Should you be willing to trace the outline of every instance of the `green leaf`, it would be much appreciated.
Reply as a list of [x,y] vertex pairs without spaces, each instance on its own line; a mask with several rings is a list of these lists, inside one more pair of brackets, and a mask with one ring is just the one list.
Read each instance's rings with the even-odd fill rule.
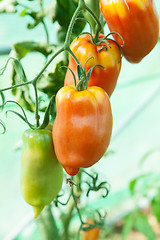
[[160,223],[160,190],[159,188],[157,193],[152,200],[151,204],[152,210],[153,213],[159,223]]
[[[60,26],[58,32],[58,38],[59,42],[64,42],[67,30],[72,17],[78,5],[74,0],[57,0],[57,6],[56,19],[58,23]],[[84,21],[77,21],[75,25],[73,27],[71,39],[71,41],[81,33],[83,29],[86,24]],[[82,14],[79,15],[82,16]]]
[[26,82],[27,80],[26,75],[22,66],[20,62],[21,61],[16,60],[18,59],[12,58],[13,62],[12,61],[13,67],[14,69],[19,76],[21,82]]
[[22,17],[23,17],[27,15],[27,9],[25,9],[18,15]]
[[135,220],[134,225],[135,229],[139,232],[143,234],[143,235],[147,237],[147,239],[151,240],[155,240],[156,238],[155,234],[150,224],[149,224],[147,216],[146,216],[142,214],[138,214]]
[[53,100],[55,96],[52,96],[52,97],[47,108],[45,112],[45,114],[43,122],[39,128],[39,129],[43,129],[47,127],[49,123],[50,110]]
[[64,86],[64,78],[66,73],[66,69],[64,68],[60,68],[65,65],[66,65],[64,61],[62,59],[58,64],[57,62],[54,72],[46,73],[48,74],[43,74],[41,78],[39,80],[37,85],[38,89],[45,93],[50,97],[56,94],[59,89]]
[[132,229],[134,224],[134,219],[132,215],[128,215],[125,219],[125,223],[122,230],[121,240],[125,240],[128,235]]
[[23,41],[25,42],[20,42],[13,45],[13,47],[17,55],[17,58],[20,59],[24,57],[30,52],[39,52],[43,54],[43,55],[47,57],[47,56],[53,52],[52,48],[45,44],[32,41]]

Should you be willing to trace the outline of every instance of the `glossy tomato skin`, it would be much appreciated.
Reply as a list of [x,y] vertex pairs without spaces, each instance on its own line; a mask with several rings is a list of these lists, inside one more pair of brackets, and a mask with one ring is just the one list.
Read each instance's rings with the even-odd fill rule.
[[[87,69],[86,67],[87,73],[89,69],[95,65],[99,64],[103,66],[104,68],[98,66],[94,68],[89,81],[88,86],[97,86],[103,88],[107,93],[110,97],[116,86],[117,80],[120,72],[121,66],[121,53],[120,49],[116,43],[112,40],[108,40],[110,47],[105,43],[101,43],[100,45],[96,46],[91,42],[91,37],[89,34],[86,34],[82,35],[77,38],[72,42],[70,47],[73,52],[81,63],[82,67],[84,67],[86,61],[91,57],[95,58],[94,59],[90,59],[87,64]],[[77,65],[75,61],[71,55],[69,55],[69,66],[68,66],[74,73],[76,77],[76,82],[78,82],[79,81],[77,73]],[[66,86],[74,84],[74,82],[72,74],[71,74],[70,70],[67,70],[67,71],[64,84]],[[99,39],[103,38],[105,36],[101,34],[100,33]]]
[[[158,16],[156,10],[154,6],[153,0],[100,0],[100,10],[104,17],[109,28],[111,32],[117,32],[123,37],[125,44],[123,48],[123,55],[129,62],[136,63],[140,62],[147,54],[149,54],[156,44],[158,40],[159,34],[159,23]],[[118,35],[114,34],[115,40],[122,46],[122,39]]]
[[101,158],[105,152],[110,142],[111,135],[112,131],[112,116],[111,107],[108,95],[106,93],[102,88],[96,87],[90,87],[86,90],[81,91],[77,91],[74,86],[65,86],[59,90],[56,96],[57,115],[53,127],[53,139],[57,158],[69,175],[76,175],[80,168],[86,168],[91,166],[97,162]]
[[34,207],[35,218],[37,217],[44,207],[46,205],[50,204],[57,195],[62,185],[63,177],[63,169],[57,159],[55,155],[52,138],[52,132],[49,126],[45,129],[34,130],[30,129],[24,132],[23,137],[24,147],[22,155],[21,170],[21,188],[22,194],[26,202]]

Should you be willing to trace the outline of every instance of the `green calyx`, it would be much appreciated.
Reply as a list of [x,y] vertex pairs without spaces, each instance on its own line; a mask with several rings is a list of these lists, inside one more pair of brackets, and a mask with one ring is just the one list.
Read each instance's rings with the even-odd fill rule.
[[81,65],[79,65],[77,66],[77,70],[79,81],[75,87],[78,91],[80,91],[87,90],[88,84],[89,81],[94,68],[98,66],[104,68],[102,65],[95,65],[88,70],[88,71],[87,73],[86,67],[89,60],[93,58],[93,59],[95,58],[91,57],[85,62],[84,69],[83,69]]

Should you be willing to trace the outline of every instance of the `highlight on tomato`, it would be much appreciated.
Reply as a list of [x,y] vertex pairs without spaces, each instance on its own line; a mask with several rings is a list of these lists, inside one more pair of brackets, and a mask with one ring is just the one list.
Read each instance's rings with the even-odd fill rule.
[[34,130],[30,129],[24,132],[23,137],[24,147],[22,155],[21,170],[21,188],[22,194],[26,202],[32,206],[34,210],[34,215],[35,219],[38,216],[45,206],[51,203],[57,195],[62,186],[63,178],[63,169],[57,159],[55,155],[52,138],[52,133],[49,127],[45,129],[40,129]]
[[[92,73],[89,81],[88,86],[97,86],[102,88],[106,91],[109,96],[111,96],[116,86],[117,80],[120,72],[121,66],[121,49],[114,40],[108,39],[108,43],[104,42],[99,43],[98,45],[94,45],[91,38],[90,34],[84,34],[74,39],[70,46],[70,48],[78,59],[84,69],[85,64],[88,59],[92,57],[86,64],[86,73],[90,69],[95,65],[102,65],[104,68],[95,67]],[[69,65],[68,67],[72,70],[76,77],[76,81],[78,84],[77,64],[73,58],[69,53]],[[71,72],[68,69],[65,78],[64,85],[67,86],[74,84],[73,79]],[[106,37],[102,33],[99,36],[99,41]]]
[[53,139],[54,143],[55,151],[57,158],[64,168],[69,175],[76,175],[80,168],[86,168],[91,166],[97,162],[103,155],[107,149],[110,142],[112,130],[112,114],[110,102],[109,98],[107,94],[102,88],[95,86],[89,87],[85,90],[79,91],[73,86],[65,86],[60,89],[56,95],[56,99],[57,113],[55,121],[53,125]]
[[[125,44],[123,48],[123,55],[129,62],[136,63],[140,62],[146,55],[150,53],[155,46],[158,40],[159,34],[159,20],[157,12],[155,8],[153,0],[110,0],[100,0],[100,10],[105,19],[108,26],[111,32],[117,32],[123,37]],[[116,41],[122,46],[122,38],[116,34],[113,35]]]

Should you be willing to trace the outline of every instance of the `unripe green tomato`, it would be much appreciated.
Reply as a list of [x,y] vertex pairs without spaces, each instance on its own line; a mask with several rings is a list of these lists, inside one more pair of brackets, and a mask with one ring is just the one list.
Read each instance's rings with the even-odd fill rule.
[[63,178],[63,169],[57,159],[55,155],[50,127],[48,127],[45,129],[34,130],[30,129],[24,132],[23,137],[24,147],[22,155],[21,172],[21,188],[22,194],[26,202],[31,205],[34,209],[35,217],[36,218],[45,206],[51,203],[57,195],[62,186]]

